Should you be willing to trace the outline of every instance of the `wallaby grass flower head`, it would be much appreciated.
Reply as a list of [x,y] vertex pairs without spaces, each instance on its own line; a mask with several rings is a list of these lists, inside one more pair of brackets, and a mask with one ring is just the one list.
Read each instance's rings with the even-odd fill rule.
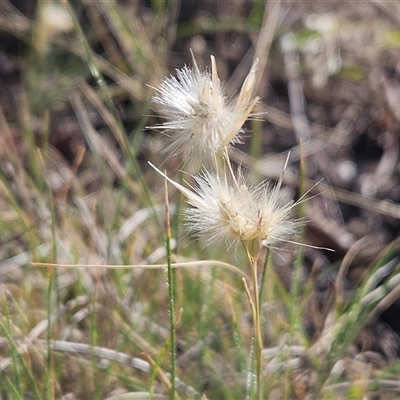
[[218,244],[223,245],[227,248],[236,247],[240,242],[247,244],[258,241],[256,248],[263,246],[271,248],[277,242],[289,239],[296,233],[301,221],[292,218],[292,212],[295,205],[292,199],[277,187],[265,182],[254,187],[248,186],[242,174],[239,170],[236,182],[230,182],[228,178],[205,172],[195,178],[196,185],[192,188],[195,195],[188,198],[188,202],[192,207],[186,209],[185,211],[188,228],[197,235],[205,240],[206,244]]
[[289,240],[297,232],[299,227],[305,223],[302,219],[293,219],[293,209],[298,203],[293,201],[290,196],[282,191],[279,184],[275,185],[265,182],[255,186],[248,185],[240,169],[238,171],[236,177],[222,176],[205,170],[199,175],[194,177],[195,184],[188,189],[170,179],[157,169],[157,171],[165,177],[179,190],[187,197],[187,201],[190,206],[184,211],[188,229],[200,238],[204,240],[206,244],[228,249],[236,248],[238,244],[242,243],[256,249],[262,246],[272,248],[277,242]]
[[193,56],[193,67],[185,66],[177,71],[176,75],[165,79],[156,89],[157,93],[153,98],[153,102],[159,105],[159,112],[168,121],[151,127],[160,130],[168,138],[169,142],[162,150],[167,155],[183,154],[185,162],[197,168],[206,160],[214,161],[215,156],[222,153],[225,147],[231,143],[238,143],[243,124],[249,116],[259,98],[250,99],[254,86],[258,60],[255,60],[236,100],[230,100],[218,77],[215,58],[211,55],[211,70],[201,71]]

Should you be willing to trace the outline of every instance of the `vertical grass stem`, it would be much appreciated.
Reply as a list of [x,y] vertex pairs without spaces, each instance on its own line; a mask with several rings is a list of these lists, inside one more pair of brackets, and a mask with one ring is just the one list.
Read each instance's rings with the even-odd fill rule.
[[167,181],[165,178],[165,195],[166,217],[166,243],[167,265],[168,294],[170,323],[170,342],[171,350],[170,354],[171,382],[171,387],[170,396],[171,400],[175,399],[175,365],[176,355],[175,332],[175,326],[176,322],[175,313],[175,290],[174,286],[175,274],[171,264],[171,253],[172,255],[171,246],[171,231],[169,209],[168,194]]
[[258,272],[257,263],[258,257],[253,256],[251,248],[253,246],[244,243],[246,254],[250,264],[252,277],[252,282],[253,288],[251,302],[249,298],[249,300],[253,316],[254,330],[254,345],[255,365],[256,387],[256,400],[262,400],[262,384],[261,380],[262,366],[262,350],[263,346],[262,339],[260,317],[260,309],[258,277]]

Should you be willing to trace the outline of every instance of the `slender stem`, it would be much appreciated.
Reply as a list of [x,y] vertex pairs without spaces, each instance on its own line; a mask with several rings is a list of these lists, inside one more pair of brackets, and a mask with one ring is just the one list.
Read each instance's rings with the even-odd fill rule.
[[171,383],[170,396],[171,400],[175,399],[176,392],[175,387],[175,363],[176,355],[175,332],[176,323],[175,312],[175,288],[174,284],[175,276],[175,272],[172,267],[171,254],[172,254],[171,247],[171,230],[169,214],[169,205],[168,198],[167,181],[165,178],[165,195],[166,217],[166,250],[167,254],[168,294],[169,307],[170,325],[170,337],[171,355],[170,353]]
[[252,266],[253,289],[254,305],[255,310],[254,321],[254,331],[255,339],[254,343],[255,347],[256,367],[257,400],[262,400],[261,380],[262,360],[262,347],[263,349],[261,332],[260,315],[260,307],[258,289],[257,259]]
[[242,278],[242,281],[244,285],[245,290],[249,303],[252,315],[253,317],[256,313],[254,303],[248,286],[247,282],[245,278]]
[[[52,370],[53,354],[51,350],[52,322],[51,318],[52,310],[52,296],[54,291],[56,295],[56,302],[57,316],[61,315],[59,308],[61,303],[58,287],[58,273],[57,269],[51,268],[48,272],[47,306],[47,330],[46,334],[47,346],[47,351],[46,364],[47,362],[46,380],[44,390],[44,399],[46,400],[51,398],[52,384]],[[53,260],[57,260],[57,249],[56,226],[56,205],[50,188],[48,188],[50,201],[51,221],[52,245],[52,256]]]
[[[18,350],[15,346],[9,346],[10,348],[12,362],[13,372],[13,387],[14,385],[16,391],[21,391],[21,385],[20,373],[18,365],[18,359],[19,355]],[[10,317],[9,312],[9,307],[5,298],[3,298],[4,306],[4,312],[3,312],[6,319],[7,325],[4,329],[8,329],[8,330],[11,334],[12,330],[12,326]]]
[[237,188],[239,188],[235,175],[232,168],[227,147],[225,147],[223,151],[223,159],[230,173]]
[[260,282],[259,293],[259,300],[260,304],[262,304],[264,292],[265,284],[267,273],[268,268],[270,260],[269,254],[269,250],[270,249],[266,248],[266,252],[264,261],[263,266],[262,274]]
[[253,287],[253,291],[252,301],[249,301],[250,303],[253,316],[254,328],[254,351],[256,364],[255,368],[256,382],[256,396],[257,400],[262,400],[262,387],[261,383],[262,365],[262,351],[263,347],[261,330],[260,315],[260,306],[258,278],[257,258],[252,255],[250,248],[253,245],[244,243],[245,250],[251,267],[252,279]]
[[91,352],[90,355],[93,381],[99,383],[95,385],[91,398],[97,400],[95,399],[100,399],[103,385],[103,381],[99,379],[100,373],[97,367],[97,357],[94,350],[98,344],[98,339],[99,333],[98,326],[97,309],[96,304],[98,300],[98,286],[96,283],[91,294],[90,307],[89,305],[90,313],[90,321],[89,336]]
[[[50,395],[51,375],[52,355],[50,342],[51,342],[52,327],[51,322],[51,314],[52,310],[51,299],[53,290],[54,276],[54,269],[50,268],[48,271],[48,277],[47,300],[47,329],[46,336],[47,354],[46,361],[47,365],[46,380],[44,390],[44,399],[47,400],[50,398],[49,393]],[[53,241],[55,241],[55,237],[53,235]]]
[[[89,264],[66,264],[44,263],[34,262],[30,264],[37,267],[54,268],[90,268],[113,269],[157,269],[164,268],[167,266],[165,263],[161,264],[153,264],[149,265],[143,264],[133,265],[129,264],[119,265],[111,265]],[[227,269],[233,272],[243,278],[248,278],[247,274],[243,271],[236,267],[230,264],[223,262],[215,260],[200,260],[196,261],[191,261],[176,263],[171,263],[171,268],[182,268],[205,267],[218,267]]]

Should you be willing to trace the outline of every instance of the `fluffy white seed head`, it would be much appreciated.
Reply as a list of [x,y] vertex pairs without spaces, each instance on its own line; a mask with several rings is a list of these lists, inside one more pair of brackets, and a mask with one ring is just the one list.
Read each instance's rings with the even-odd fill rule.
[[185,195],[190,206],[185,211],[185,217],[189,230],[205,241],[206,245],[221,246],[227,249],[236,248],[239,243],[249,244],[256,243],[257,247],[263,246],[271,248],[278,242],[288,240],[296,233],[304,221],[293,218],[293,208],[297,205],[288,195],[281,190],[279,186],[274,186],[266,182],[254,187],[248,186],[240,170],[234,180],[206,171],[194,178],[195,183],[188,189],[168,178],[160,171],[155,169],[165,177],[179,190]]
[[188,198],[188,203],[192,206],[186,210],[186,219],[190,230],[205,240],[207,244],[223,244],[228,248],[236,245],[241,242],[245,243],[257,241],[259,246],[273,247],[275,243],[289,239],[296,233],[303,221],[293,218],[292,213],[295,204],[292,199],[281,191],[279,187],[264,183],[255,187],[248,187],[240,171],[236,182],[231,183],[228,179],[206,172],[195,178],[196,184],[193,188],[194,195]]
[[159,113],[165,118],[166,122],[150,127],[159,130],[168,138],[168,142],[162,151],[168,155],[182,154],[184,161],[197,168],[206,160],[214,160],[215,156],[221,153],[227,145],[239,142],[243,125],[259,98],[250,100],[254,85],[256,72],[259,60],[255,61],[238,97],[236,100],[229,100],[224,88],[218,77],[215,59],[211,56],[211,70],[201,71],[193,57],[193,67],[186,66],[181,69],[177,70],[176,76],[171,76],[163,81],[156,89],[157,92],[152,101],[159,105]]

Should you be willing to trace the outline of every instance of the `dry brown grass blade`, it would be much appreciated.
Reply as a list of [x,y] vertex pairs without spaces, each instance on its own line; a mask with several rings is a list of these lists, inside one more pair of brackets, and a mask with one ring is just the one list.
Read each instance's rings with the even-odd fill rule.
[[[363,111],[358,104],[351,104],[344,112],[339,122],[333,127],[328,129],[320,123],[308,121],[310,130],[313,138],[303,143],[304,149],[304,155],[307,156],[314,154],[327,147],[333,145],[337,148],[348,145],[350,133],[354,124],[354,120]],[[291,115],[268,105],[263,104],[258,107],[264,112],[264,118],[268,121],[277,126],[286,130],[293,131],[294,127]],[[291,159],[296,161],[300,159],[300,150],[298,145],[290,149]],[[274,159],[286,158],[285,153],[278,155],[269,155],[265,158],[270,160],[272,163]]]
[[[352,388],[364,388],[365,395],[367,395],[369,387],[377,385],[383,390],[391,392],[400,391],[400,382],[397,380],[386,380],[367,379],[351,382],[346,382],[340,383],[333,385],[327,386],[322,389],[322,393],[336,392],[338,396],[340,393],[344,393],[348,392]],[[307,396],[306,400],[310,400],[315,397],[311,396]],[[387,398],[393,398],[392,396]],[[376,390],[374,393],[377,394]],[[366,396],[362,398],[367,398]]]
[[344,300],[344,284],[348,270],[354,258],[362,248],[363,248],[373,241],[375,239],[371,236],[367,236],[362,238],[353,244],[347,252],[340,266],[339,271],[336,278],[335,285],[335,296],[336,306],[341,306]]
[[28,18],[24,17],[22,13],[8,0],[4,0],[0,2],[0,10],[4,15],[0,15],[0,21],[2,29],[9,31],[12,34],[23,39],[28,41],[30,37],[29,33],[32,26],[31,22]]
[[0,130],[4,136],[4,147],[6,151],[1,155],[9,159],[12,163],[17,169],[20,176],[23,172],[22,163],[21,157],[18,156],[17,148],[15,146],[10,127],[4,115],[2,108],[0,104]]
[[[294,34],[290,32],[282,37],[280,41],[282,50],[284,54],[284,58],[286,74],[288,81],[289,102],[293,128],[298,144],[310,140],[310,133],[309,124],[306,115],[305,99],[300,64],[300,57],[296,47]],[[302,152],[300,148],[300,160],[302,156]]]
[[107,26],[102,18],[100,11],[97,6],[95,2],[91,1],[84,1],[85,7],[86,8],[88,17],[98,37],[104,48],[108,58],[113,65],[118,65],[122,61],[123,57],[121,53],[115,43],[113,37],[110,33]]
[[368,317],[368,322],[372,322],[376,320],[383,311],[384,311],[398,299],[400,298],[400,286],[398,286],[383,299],[381,300]]
[[126,155],[128,153],[123,135],[119,126],[117,122],[110,111],[105,107],[103,103],[99,97],[96,93],[86,82],[83,81],[80,83],[80,87],[85,95],[89,100],[95,107],[110,129],[117,141],[119,145]]
[[[156,374],[161,383],[163,384],[168,391],[169,392],[171,392],[172,386],[170,381],[162,369],[158,365],[156,372]],[[147,361],[153,369],[156,365],[155,361],[149,355],[145,353],[141,353],[141,357],[146,361]]]
[[120,179],[126,179],[126,183],[132,193],[136,193],[140,192],[139,185],[131,180],[128,176],[127,172],[125,169],[120,163],[114,153],[95,130],[90,122],[81,100],[79,96],[76,95],[71,98],[71,102],[79,119],[86,137],[94,153],[100,153]]
[[97,6],[124,55],[124,62],[128,62],[133,70],[137,78],[141,79],[144,77],[149,79],[149,66],[152,65],[152,68],[159,65],[161,50],[155,39],[155,36],[158,30],[163,24],[162,20],[158,19],[158,24],[153,24],[150,15],[147,23],[139,17],[134,7],[129,5],[117,7],[114,2],[99,2],[93,3]]
[[166,400],[170,398],[167,396],[162,395],[158,394],[151,394],[147,392],[130,392],[128,393],[118,394],[114,396],[108,397],[103,400]]
[[[107,348],[92,346],[88,344],[57,340],[52,340],[50,343],[51,348],[56,351],[69,352],[90,355],[94,355],[98,357],[107,359],[121,363],[129,365],[134,368],[141,371],[146,372],[150,372],[150,367],[149,363],[139,358],[133,357],[125,353],[115,351]],[[47,342],[43,340],[39,341],[46,347]]]
[[84,146],[79,146],[78,150],[71,169],[71,175],[69,179],[65,184],[62,189],[60,195],[60,200],[61,204],[65,204],[67,199],[68,192],[70,191],[79,168],[84,158],[86,151]]
[[[28,349],[32,346],[34,341],[47,329],[48,321],[47,319],[39,322],[23,340],[19,342],[17,350],[19,354],[23,354],[28,351]],[[4,357],[0,362],[0,371],[4,370],[10,366],[12,362],[12,357]]]
[[259,37],[258,38],[255,53],[255,58],[259,58],[259,63],[258,72],[256,76],[255,90],[254,94],[265,97],[266,93],[262,92],[261,88],[264,89],[269,76],[266,68],[268,62],[271,45],[278,25],[281,2],[280,0],[276,1],[268,2],[265,8],[264,15]]
[[145,338],[138,333],[133,330],[121,317],[117,312],[113,312],[113,320],[118,327],[119,327],[121,331],[125,333],[135,344],[137,346],[144,352],[154,357],[158,355],[160,350],[151,345]]

